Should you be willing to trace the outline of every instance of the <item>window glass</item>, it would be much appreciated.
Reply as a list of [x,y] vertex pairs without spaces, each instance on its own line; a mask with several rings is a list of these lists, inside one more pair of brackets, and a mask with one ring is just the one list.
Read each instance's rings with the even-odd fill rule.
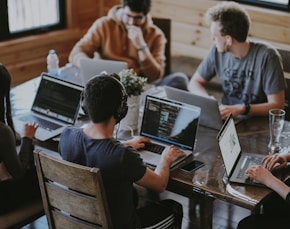
[[46,32],[48,31],[65,28],[65,0],[0,0],[0,40],[7,40],[13,38]]
[[8,11],[9,31],[12,33],[38,28],[45,26],[54,25],[59,23],[59,19],[58,0],[8,0]]

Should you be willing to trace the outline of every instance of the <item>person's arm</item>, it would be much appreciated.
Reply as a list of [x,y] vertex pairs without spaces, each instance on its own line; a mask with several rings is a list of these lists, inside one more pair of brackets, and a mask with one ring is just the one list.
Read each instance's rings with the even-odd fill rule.
[[252,180],[253,179],[254,179],[265,185],[271,189],[276,192],[284,199],[286,199],[287,196],[290,191],[290,187],[289,187],[283,182],[277,178],[267,169],[261,166],[257,165],[252,165],[254,166],[249,167],[246,172]]
[[147,168],[144,176],[139,180],[135,183],[142,186],[153,190],[157,192],[162,192],[166,189],[170,173],[170,166],[176,159],[185,155],[181,150],[174,146],[170,146],[162,153],[161,160],[153,172],[151,169]]
[[254,179],[260,182],[279,194],[285,200],[290,191],[290,187],[273,175],[270,171],[273,169],[280,169],[286,166],[288,161],[290,161],[290,154],[282,155],[276,154],[269,156],[265,156],[262,161],[263,162],[263,166],[254,165],[250,167],[246,170],[246,172],[252,180],[253,179]]
[[102,29],[100,29],[102,25],[100,20],[96,20],[92,26],[91,26],[87,32],[74,46],[71,51],[69,55],[69,62],[73,63],[75,66],[80,67],[80,60],[86,58],[93,58],[95,53],[100,45],[100,38],[99,34],[103,34],[99,31]]
[[[284,90],[280,91],[280,92],[273,94],[267,96],[267,102],[258,104],[249,104],[249,111],[246,115],[253,116],[267,116],[270,109],[276,108],[280,108],[283,109],[284,107],[285,99]],[[236,116],[245,114],[246,108],[244,104],[238,104],[234,105],[221,105],[220,108],[220,112],[222,119],[225,119],[231,112],[234,118]]]
[[[14,135],[12,131],[9,127],[5,125],[6,126],[3,125],[0,129],[0,139],[1,155],[0,157],[5,166],[6,171],[6,175],[8,171],[10,176],[16,179],[20,178],[23,174],[24,170],[20,161],[17,154],[16,148],[15,139]],[[1,174],[0,177],[1,177],[5,174]]]
[[[156,31],[151,33],[147,35],[147,42],[143,35],[142,29],[138,26],[131,25],[127,27],[128,33],[128,37],[137,51],[138,58],[143,75],[148,78],[149,83],[159,79],[163,76],[165,67],[165,44],[166,40],[165,39],[164,34],[158,33]],[[150,37],[150,41],[148,40]]]
[[196,71],[192,77],[190,81],[188,86],[188,90],[194,94],[200,95],[203,96],[209,96],[208,92],[206,90],[205,86],[207,83],[207,81],[203,79],[197,71]]
[[150,139],[145,137],[137,136],[139,137],[135,137],[129,140],[123,141],[122,143],[128,146],[130,146],[136,149],[139,149],[144,148],[146,142],[150,142]]

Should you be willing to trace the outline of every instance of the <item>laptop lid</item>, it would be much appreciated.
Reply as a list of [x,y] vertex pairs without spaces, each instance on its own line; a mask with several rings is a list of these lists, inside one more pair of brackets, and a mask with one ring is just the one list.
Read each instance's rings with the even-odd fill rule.
[[238,161],[241,154],[241,148],[238,137],[236,129],[234,120],[231,114],[227,117],[227,118],[217,136],[218,141],[221,153],[224,163],[226,171],[227,176],[230,177],[232,174]]
[[140,132],[140,135],[169,145],[173,144],[185,150],[193,151],[195,145],[196,137],[200,114],[200,108],[192,105],[176,101],[165,99],[160,98],[147,95],[146,97],[143,116]]
[[39,124],[39,126],[34,137],[42,141],[45,141],[60,134],[65,127],[69,125],[74,125],[79,111],[80,105],[80,98],[83,88],[82,86],[66,81],[51,76],[46,73],[42,73],[41,79],[31,107],[29,112],[24,113],[17,116],[13,117],[14,125],[17,132],[21,132],[25,122],[35,122]]
[[85,85],[88,80],[93,76],[97,75],[104,71],[106,71],[108,74],[117,73],[117,74],[124,69],[128,69],[128,63],[124,61],[109,60],[101,59],[90,59],[86,58],[80,60],[80,73],[81,81],[82,85]]
[[167,97],[167,98],[190,104],[197,106],[201,108],[200,123],[198,123],[202,126],[205,126],[213,129],[220,130],[223,124],[220,114],[219,107],[217,100],[193,94],[193,93],[179,89],[167,86],[165,86],[165,90]]

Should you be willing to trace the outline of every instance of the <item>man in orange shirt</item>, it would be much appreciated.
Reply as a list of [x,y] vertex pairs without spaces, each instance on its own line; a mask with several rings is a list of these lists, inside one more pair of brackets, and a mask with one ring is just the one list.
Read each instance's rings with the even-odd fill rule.
[[166,39],[163,33],[158,27],[154,25],[151,17],[149,13],[151,6],[151,0],[123,0],[121,5],[115,6],[109,11],[108,15],[100,18],[95,21],[88,31],[74,47],[71,52],[69,58],[70,62],[79,67],[79,61],[83,58],[92,58],[96,57],[104,59],[126,61],[129,68],[133,68],[137,74],[147,78],[149,83],[156,85],[167,85],[182,89],[187,90],[188,78],[184,73],[172,73],[164,78],[165,62],[165,49]]

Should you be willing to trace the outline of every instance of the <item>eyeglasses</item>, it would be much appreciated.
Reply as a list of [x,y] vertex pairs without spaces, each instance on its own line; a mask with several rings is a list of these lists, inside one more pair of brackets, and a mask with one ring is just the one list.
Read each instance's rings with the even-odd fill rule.
[[127,13],[127,14],[124,15],[128,18],[126,19],[133,19],[135,21],[139,21],[144,20],[142,19],[146,16],[143,15],[133,16]]

